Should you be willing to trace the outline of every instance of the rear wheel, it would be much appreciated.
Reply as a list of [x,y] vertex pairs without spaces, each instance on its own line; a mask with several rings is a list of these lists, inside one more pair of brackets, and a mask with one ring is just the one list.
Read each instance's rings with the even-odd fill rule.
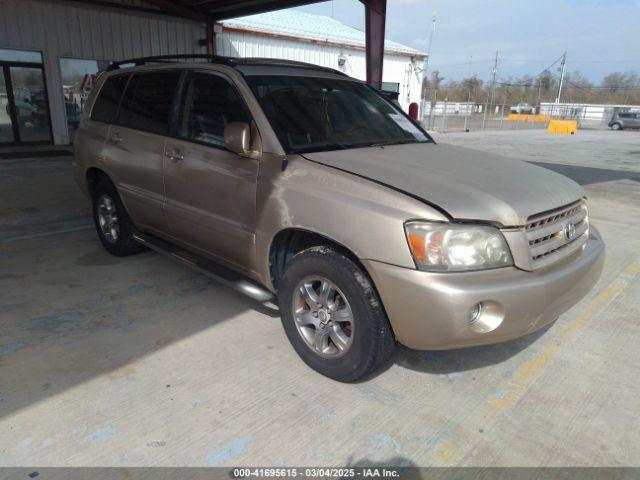
[[615,123],[611,125],[612,130],[614,130],[618,131],[622,129],[622,127],[619,123]]
[[367,275],[348,257],[328,247],[313,247],[294,256],[288,264],[281,282],[279,297],[282,320],[285,331],[292,345],[300,357],[313,369],[326,376],[339,381],[352,382],[368,376],[385,364],[394,350],[395,342],[391,329],[380,301]]
[[110,181],[103,179],[98,183],[93,194],[93,210],[95,227],[102,244],[107,251],[116,256],[126,256],[140,252],[143,248],[133,237],[133,224],[126,211],[114,186]]

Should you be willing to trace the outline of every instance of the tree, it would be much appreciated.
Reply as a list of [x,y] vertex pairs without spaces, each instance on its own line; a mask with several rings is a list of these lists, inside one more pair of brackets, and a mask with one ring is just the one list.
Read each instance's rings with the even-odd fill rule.
[[431,88],[433,88],[437,90],[441,87],[440,86],[445,78],[441,76],[439,71],[438,70],[434,70],[431,75]]
[[467,93],[466,98],[464,98],[465,102],[470,96],[471,101],[475,103],[479,101],[479,99],[484,97],[486,94],[483,89],[484,82],[480,79],[475,75],[475,74],[462,80],[461,85],[462,90]]
[[602,81],[601,85],[603,92],[607,94],[607,99],[609,103],[617,103],[626,104],[630,102],[637,102],[640,95],[640,89],[638,88],[639,78],[636,72],[614,72],[605,76]]
[[538,89],[540,93],[540,97],[541,101],[545,101],[550,102],[554,101],[556,96],[558,84],[556,78],[552,75],[550,71],[546,70],[540,74],[537,80],[538,82]]
[[429,101],[432,97],[433,93],[429,93],[429,90],[438,92],[444,79],[444,77],[440,76],[440,72],[438,70],[434,70],[431,74],[431,79],[426,78],[428,77],[423,77],[422,86],[422,96]]
[[593,84],[582,76],[581,72],[576,71],[565,74],[563,101],[570,103],[592,103],[600,100],[598,93],[593,90]]

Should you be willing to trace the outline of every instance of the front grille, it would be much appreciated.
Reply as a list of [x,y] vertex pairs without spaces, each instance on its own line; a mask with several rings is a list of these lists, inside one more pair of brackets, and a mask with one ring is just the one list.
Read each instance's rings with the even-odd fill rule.
[[539,268],[554,262],[572,253],[583,246],[587,240],[589,232],[589,225],[587,204],[581,200],[569,205],[550,211],[530,216],[525,227],[525,234],[529,245],[532,267]]

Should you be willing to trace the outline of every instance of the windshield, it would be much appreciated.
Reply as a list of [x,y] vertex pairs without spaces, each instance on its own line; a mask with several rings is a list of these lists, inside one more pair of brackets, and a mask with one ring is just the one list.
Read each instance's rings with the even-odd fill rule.
[[354,81],[324,78],[281,76],[249,76],[247,80],[287,153],[298,153],[406,143],[421,143],[429,141],[429,137],[395,106],[390,103],[368,86]]

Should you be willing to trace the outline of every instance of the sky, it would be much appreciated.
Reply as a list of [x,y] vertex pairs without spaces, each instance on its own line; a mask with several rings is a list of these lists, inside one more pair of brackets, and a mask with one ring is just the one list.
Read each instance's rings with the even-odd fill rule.
[[[431,49],[428,71],[439,70],[444,79],[459,80],[473,73],[486,80],[490,78],[496,49],[499,53],[498,77],[504,79],[528,74],[535,76],[551,64],[567,50],[567,72],[579,71],[588,79],[597,83],[607,74],[613,71],[640,71],[640,0],[388,0],[387,11],[386,38],[402,43],[427,53],[433,12],[437,19]],[[334,0],[297,8],[306,12],[329,16],[350,26],[364,30],[364,7],[359,0]]]

